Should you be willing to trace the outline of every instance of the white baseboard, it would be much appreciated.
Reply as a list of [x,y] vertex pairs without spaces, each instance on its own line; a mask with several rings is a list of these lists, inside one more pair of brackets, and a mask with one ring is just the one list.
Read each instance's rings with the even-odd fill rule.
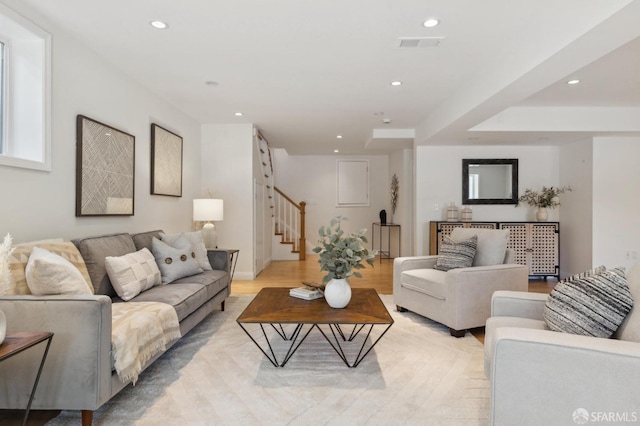
[[249,272],[242,272],[236,271],[233,277],[234,280],[253,280],[255,279],[255,275],[253,273]]

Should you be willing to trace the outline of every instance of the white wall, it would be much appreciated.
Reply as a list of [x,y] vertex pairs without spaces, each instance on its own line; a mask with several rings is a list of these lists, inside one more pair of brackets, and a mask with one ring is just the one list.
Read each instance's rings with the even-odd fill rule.
[[229,249],[240,249],[234,279],[249,280],[255,278],[254,264],[253,175],[253,148],[254,144],[252,124],[207,124],[202,126],[202,179],[201,196],[207,197],[211,194],[216,198],[224,199],[224,220],[216,223],[218,247]]
[[[7,2],[14,9],[53,35],[52,116],[52,172],[44,172],[0,166],[0,194],[3,200],[0,209],[0,236],[11,232],[16,242],[60,236],[70,238],[116,232],[136,232],[158,229],[173,232],[191,229],[192,200],[200,191],[200,127],[198,123],[150,92],[52,24],[30,13],[18,2]],[[128,217],[75,217],[76,135],[76,114],[82,114],[136,136],[135,151],[135,215]],[[181,198],[150,195],[150,125],[152,121],[182,136],[184,141],[183,194]]]
[[[393,219],[393,223],[401,224],[401,249],[400,254],[403,256],[409,256],[413,255],[413,238],[414,234],[413,229],[413,210],[414,190],[413,149],[394,151],[389,157],[389,186],[394,173],[397,174],[399,182],[399,191],[397,209]],[[390,203],[387,212],[391,212]],[[392,253],[395,253],[395,248],[392,246]]]
[[[371,243],[371,230],[373,222],[379,222],[379,212],[383,209],[390,211],[389,196],[389,186],[390,182],[388,160],[387,155],[367,156],[291,156],[281,149],[275,149],[274,154],[275,185],[296,202],[306,201],[307,252],[317,245],[318,237],[318,229],[323,225],[329,225],[331,219],[337,215],[346,216],[349,220],[343,223],[343,229],[348,232],[354,232],[362,228],[368,228],[367,237]],[[336,207],[337,195],[337,160],[369,160],[370,194],[370,207]],[[376,248],[380,239],[376,234]]]
[[592,254],[593,232],[593,145],[592,140],[588,139],[560,147],[560,186],[570,186],[573,190],[562,195],[561,200],[560,267],[561,277],[581,272],[595,267]]
[[264,153],[262,152],[256,130],[252,145],[253,153],[254,206],[254,272],[256,276],[272,261],[273,225],[273,208],[274,203],[272,185],[273,187],[273,180],[266,176],[272,176],[270,156],[270,150],[266,149]]
[[[600,137],[593,140],[593,264],[610,267],[623,266],[629,267],[636,262],[640,256],[640,226],[638,226],[638,212],[640,212],[640,199],[637,194],[640,193],[640,168],[637,163],[640,156],[640,137]],[[626,259],[626,252],[635,252],[636,259]]]
[[[498,146],[475,147],[471,146],[418,146],[416,150],[416,174],[415,189],[416,193],[415,240],[415,255],[429,254],[429,221],[446,220],[446,208],[450,202],[454,202],[460,209],[462,200],[462,158],[517,158],[519,162],[519,193],[522,194],[526,188],[539,189],[543,186],[559,186],[559,148],[547,146],[540,147]],[[512,205],[473,205],[473,221],[535,221],[535,209],[525,205],[516,208]],[[550,210],[549,221],[557,221],[559,217],[559,209]]]

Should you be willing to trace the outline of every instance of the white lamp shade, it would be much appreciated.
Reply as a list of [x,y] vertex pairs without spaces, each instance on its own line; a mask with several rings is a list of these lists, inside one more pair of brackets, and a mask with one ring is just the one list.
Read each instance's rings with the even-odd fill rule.
[[193,221],[219,221],[223,220],[223,199],[193,199]]

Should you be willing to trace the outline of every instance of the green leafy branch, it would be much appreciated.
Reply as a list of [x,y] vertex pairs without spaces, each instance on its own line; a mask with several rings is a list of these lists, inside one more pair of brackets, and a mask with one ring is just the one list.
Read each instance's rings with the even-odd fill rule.
[[329,227],[322,226],[319,230],[320,240],[319,245],[312,250],[320,256],[318,262],[321,266],[321,271],[328,271],[327,275],[323,277],[323,283],[326,283],[335,278],[338,279],[354,276],[361,279],[362,275],[357,270],[365,268],[362,262],[364,261],[373,266],[375,257],[377,250],[370,251],[363,246],[368,242],[365,235],[367,230],[362,229],[355,233],[346,234],[341,227],[341,221],[348,220],[346,217],[338,216],[331,220]]

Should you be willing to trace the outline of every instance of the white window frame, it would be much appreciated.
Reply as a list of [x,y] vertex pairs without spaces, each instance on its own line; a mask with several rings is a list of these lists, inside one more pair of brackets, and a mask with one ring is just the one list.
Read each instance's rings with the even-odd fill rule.
[[47,171],[51,171],[51,35],[27,19],[0,3],[0,38],[5,44],[3,118],[3,149],[0,155],[0,166],[8,166]]
[[471,199],[476,199],[480,198],[479,195],[479,174],[472,174],[470,173],[468,177],[469,179],[469,191],[468,198]]
[[7,47],[8,43],[6,39],[0,35],[0,42],[4,47],[0,55],[0,61],[2,61],[0,65],[0,120],[2,124],[2,127],[0,131],[0,155],[6,151],[5,145],[7,138],[6,126],[7,120],[5,103],[7,87],[6,88],[7,73],[6,66],[8,51]]

